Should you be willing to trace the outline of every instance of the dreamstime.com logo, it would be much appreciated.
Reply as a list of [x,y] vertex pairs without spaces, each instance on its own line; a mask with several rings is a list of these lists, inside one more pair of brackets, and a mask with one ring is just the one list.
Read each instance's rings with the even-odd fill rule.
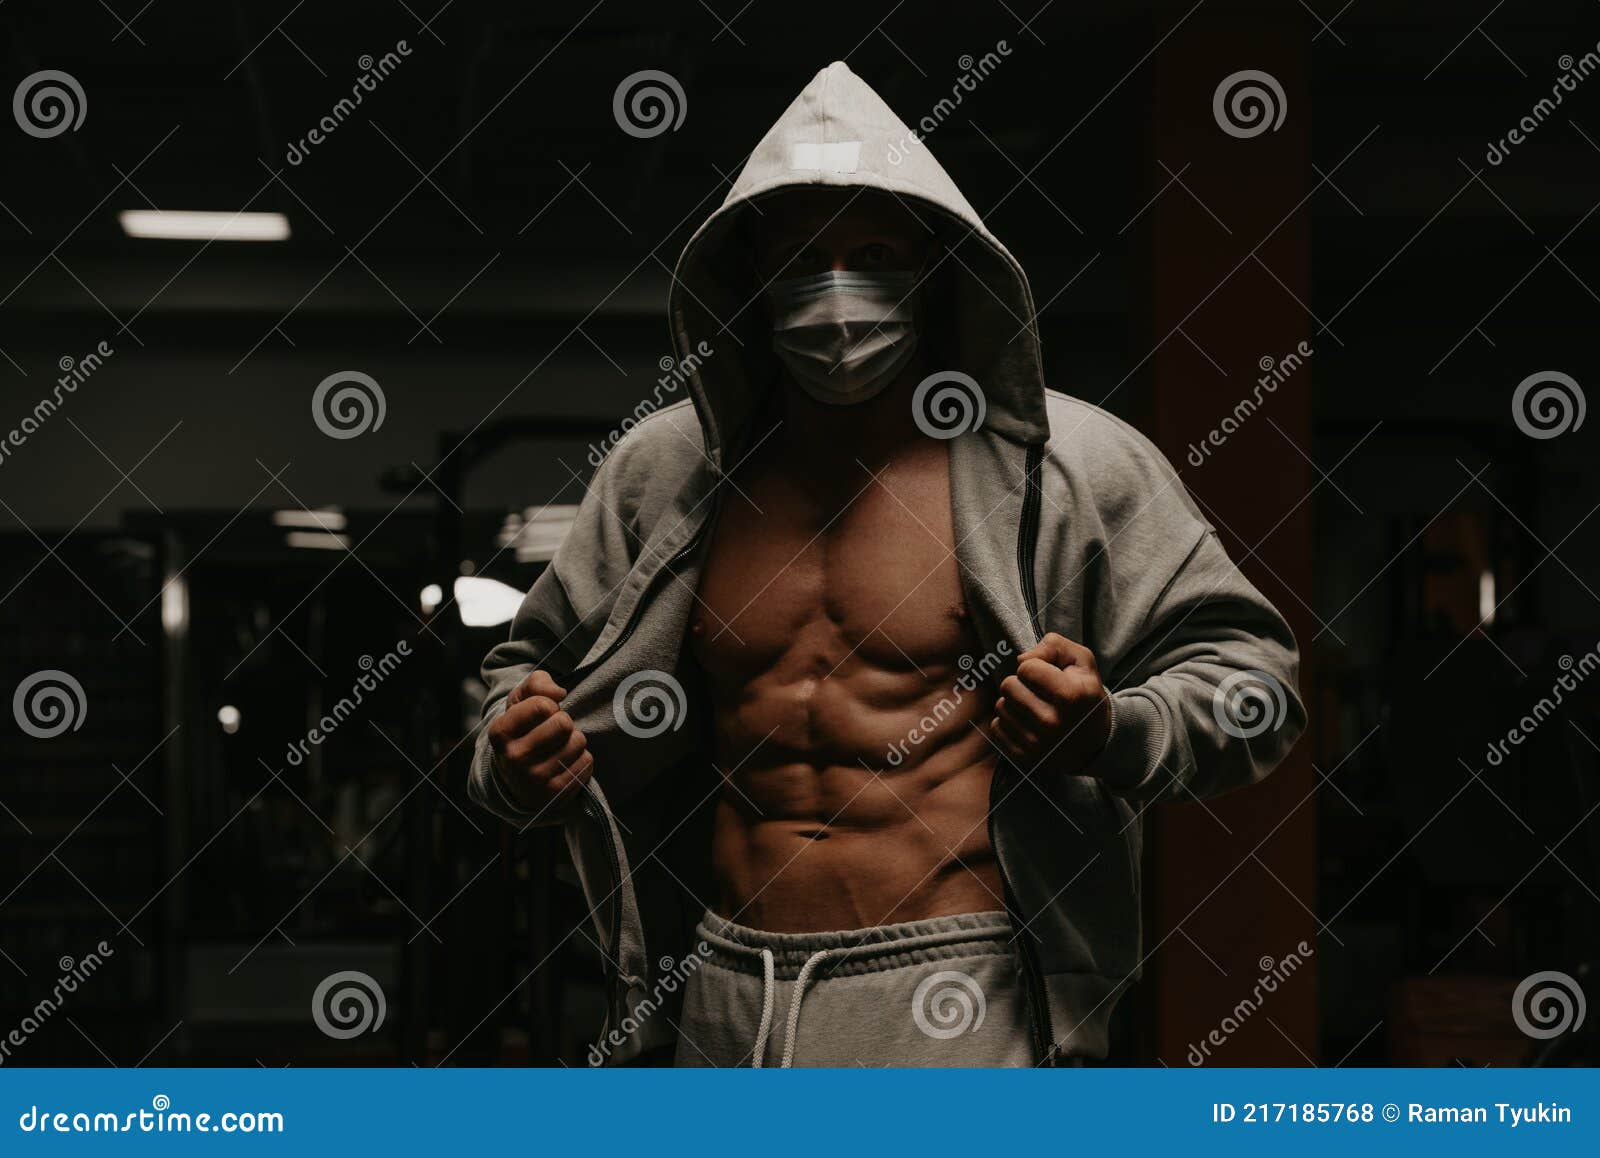
[[67,397],[73,395],[115,352],[108,342],[101,340],[94,349],[80,358],[62,355],[56,365],[61,372],[51,393],[41,398],[14,428],[0,437],[0,465],[4,465],[14,450],[21,449],[63,405]]
[[341,697],[302,739],[289,745],[286,751],[286,761],[297,768],[310,754],[311,747],[320,745],[361,707],[367,694],[372,692],[399,667],[403,659],[412,655],[409,641],[400,640],[394,649],[375,661],[370,655],[361,655],[357,665],[364,672],[356,680],[349,693]]
[[34,673],[19,684],[13,696],[13,712],[17,723],[23,732],[37,739],[52,739],[70,730],[77,731],[86,719],[87,704],[84,690],[76,678],[62,670],[48,669]]
[[0,1040],[0,1066],[6,1063],[13,1050],[21,1048],[64,1004],[67,996],[71,995],[105,964],[105,959],[114,956],[114,949],[103,939],[77,962],[71,956],[64,956],[57,961],[60,974],[51,993],[40,1000],[24,1015],[19,1024]]
[[345,1040],[381,1030],[386,1014],[386,999],[380,984],[370,975],[360,971],[348,970],[328,975],[315,989],[311,1004],[313,1021],[321,1032],[331,1038]]
[[1565,973],[1553,970],[1535,973],[1526,978],[1517,986],[1512,999],[1513,1019],[1520,1031],[1531,1038],[1545,1040],[1581,1029],[1586,1013],[1585,994],[1575,978]]
[[1514,746],[1520,746],[1546,720],[1556,713],[1569,693],[1576,692],[1580,683],[1600,668],[1600,645],[1575,660],[1569,655],[1562,655],[1557,663],[1563,674],[1557,678],[1549,693],[1538,700],[1507,733],[1504,738],[1490,743],[1486,755],[1487,764],[1497,767],[1502,764]]
[[986,1013],[986,1000],[980,984],[971,976],[961,971],[947,970],[931,974],[917,986],[912,999],[912,1016],[917,1027],[928,1037],[941,1040],[951,1039],[981,1029]]
[[891,767],[898,767],[905,759],[913,747],[919,746],[936,734],[941,725],[953,716],[965,698],[965,693],[975,692],[1001,666],[1002,660],[1013,653],[1009,642],[1001,640],[995,650],[975,660],[968,654],[963,654],[957,662],[963,673],[953,683],[949,694],[941,697],[917,722],[907,733],[904,739],[892,743],[886,753],[886,763]]
[[1274,394],[1314,353],[1309,343],[1302,339],[1292,351],[1277,359],[1265,354],[1257,362],[1261,373],[1250,395],[1241,398],[1230,413],[1198,443],[1190,443],[1187,460],[1191,466],[1198,468],[1206,462],[1213,448],[1221,448],[1264,403],[1266,396]]
[[975,92],[980,82],[988,78],[1012,52],[1006,40],[998,40],[994,49],[975,59],[970,53],[962,55],[957,61],[960,73],[950,90],[950,95],[939,99],[928,113],[919,119],[908,137],[890,144],[886,159],[893,165],[898,166],[930,135],[936,131],[962,104],[966,95]]
[[1280,960],[1275,960],[1270,956],[1264,956],[1257,962],[1261,973],[1251,993],[1241,1000],[1199,1044],[1191,1044],[1186,1059],[1191,1066],[1199,1067],[1209,1060],[1212,1049],[1220,1047],[1250,1019],[1262,1006],[1266,996],[1274,993],[1296,973],[1316,951],[1307,941],[1302,940]]
[[16,123],[28,135],[43,139],[52,138],[70,130],[75,132],[86,119],[87,101],[83,88],[70,74],[56,70],[42,70],[23,78],[14,92],[13,111]]
[[679,128],[686,118],[687,100],[681,84],[670,74],[657,70],[641,70],[626,77],[618,84],[613,97],[613,113],[617,124],[625,133],[636,138],[648,139]]
[[173,1111],[171,1098],[163,1093],[152,1097],[150,1107],[123,1114],[103,1111],[88,1112],[54,1111],[33,1105],[19,1116],[18,1127],[25,1133],[136,1133],[151,1134],[224,1133],[285,1133],[285,1121],[282,1112],[230,1111],[220,1113]]
[[958,371],[948,370],[934,373],[923,380],[914,391],[912,399],[913,419],[920,431],[931,438],[946,440],[980,429],[986,415],[986,398],[978,382],[970,376]]
[[680,360],[664,354],[657,364],[662,373],[649,397],[641,400],[616,428],[597,444],[590,444],[587,460],[592,467],[598,468],[607,453],[628,433],[641,422],[666,405],[665,397],[678,391],[712,354],[713,350],[708,341],[701,339],[686,357]]
[[701,939],[694,947],[694,951],[676,963],[670,956],[663,956],[658,963],[660,973],[649,995],[642,999],[618,1025],[610,1029],[601,1041],[590,1046],[587,1059],[591,1067],[602,1066],[614,1050],[639,1031],[643,1024],[661,1008],[664,995],[674,994],[701,965],[710,959],[712,951],[708,943]]
[[403,59],[412,53],[406,40],[402,39],[396,42],[395,49],[376,59],[370,54],[362,55],[357,62],[362,73],[351,87],[350,96],[341,98],[332,107],[304,137],[291,143],[286,154],[288,165],[297,166],[305,160],[312,148],[322,143],[353,114],[366,95],[376,91],[378,84],[398,69]]
[[365,373],[352,370],[340,370],[326,377],[315,389],[312,399],[312,416],[319,430],[330,438],[348,440],[380,428],[386,416],[386,396],[377,381]]
[[1514,422],[1522,433],[1534,439],[1547,440],[1580,429],[1586,415],[1586,397],[1578,382],[1572,376],[1558,371],[1548,370],[1534,373],[1523,380],[1514,391],[1511,405]]
[[1216,687],[1213,698],[1214,721],[1229,735],[1237,739],[1250,740],[1282,725],[1287,715],[1287,697],[1281,684],[1269,673],[1257,670],[1244,670],[1231,673]]
[[1242,139],[1252,138],[1269,131],[1276,131],[1284,121],[1287,110],[1286,96],[1279,82],[1268,73],[1254,69],[1238,71],[1224,78],[1216,88],[1213,98],[1213,113],[1217,124],[1228,135]]
[[638,739],[650,739],[681,728],[687,715],[687,697],[681,684],[671,673],[650,669],[630,675],[619,684],[613,696],[613,713],[620,728],[628,735]]

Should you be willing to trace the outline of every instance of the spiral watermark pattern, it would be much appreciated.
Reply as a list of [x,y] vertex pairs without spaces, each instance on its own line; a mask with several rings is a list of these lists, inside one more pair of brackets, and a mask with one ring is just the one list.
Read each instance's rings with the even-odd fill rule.
[[1586,415],[1586,397],[1579,383],[1570,375],[1557,371],[1540,371],[1527,377],[1517,386],[1512,398],[1512,416],[1519,430],[1533,439],[1548,440],[1580,428]]
[[1519,1030],[1530,1038],[1545,1040],[1581,1029],[1586,1013],[1585,995],[1575,978],[1563,972],[1551,970],[1531,974],[1517,986],[1512,996],[1512,1016]]
[[1267,72],[1251,69],[1234,72],[1218,84],[1213,97],[1213,113],[1218,126],[1228,135],[1241,139],[1249,139],[1279,128],[1285,119],[1287,108],[1286,96],[1279,82]]
[[13,698],[14,717],[22,731],[37,739],[50,739],[80,728],[86,717],[87,704],[84,690],[78,680],[67,672],[55,669],[46,669],[29,676],[18,685]]
[[328,376],[317,386],[312,399],[312,414],[317,427],[327,436],[341,440],[348,440],[380,428],[386,415],[386,397],[379,383],[367,374],[352,370],[342,370]]
[[679,128],[686,117],[687,107],[686,95],[680,83],[670,74],[657,70],[641,70],[624,78],[615,89],[613,100],[613,113],[617,124],[625,133],[636,138],[649,139]]
[[640,739],[650,739],[681,728],[687,713],[687,699],[684,689],[677,679],[669,673],[651,669],[632,674],[620,683],[613,696],[613,713],[621,729],[630,736]]
[[1215,721],[1231,737],[1248,740],[1278,727],[1284,722],[1287,712],[1287,697],[1281,684],[1269,673],[1257,669],[1233,672],[1217,686],[1213,698],[1213,713]]
[[917,986],[912,999],[912,1015],[917,1026],[927,1037],[943,1040],[954,1038],[981,1028],[986,1012],[986,1001],[981,987],[975,979],[964,972],[949,970],[932,973]]
[[14,92],[13,111],[18,126],[28,135],[42,139],[52,138],[70,130],[74,131],[82,125],[86,117],[87,103],[84,90],[73,76],[57,70],[43,70],[32,74],[22,80]]
[[317,1027],[326,1035],[334,1039],[346,1040],[381,1029],[386,1015],[386,999],[380,984],[365,972],[350,970],[331,974],[317,986],[312,999],[312,1016]]
[[986,415],[986,398],[978,382],[969,375],[958,371],[941,371],[927,377],[917,386],[912,399],[913,418],[919,430],[930,438],[946,440],[980,429]]

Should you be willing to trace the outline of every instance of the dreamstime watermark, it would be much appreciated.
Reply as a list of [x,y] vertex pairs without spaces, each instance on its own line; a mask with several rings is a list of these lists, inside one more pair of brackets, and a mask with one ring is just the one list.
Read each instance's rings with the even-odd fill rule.
[[386,1015],[386,999],[381,986],[376,979],[361,971],[347,970],[332,974],[322,980],[314,991],[311,1004],[312,1018],[318,1029],[330,1038],[346,1040],[381,1029]]
[[933,973],[919,983],[912,997],[912,1017],[919,1030],[930,1038],[946,1040],[981,1029],[986,1013],[986,1000],[982,988],[974,978],[961,971],[947,970]]
[[626,133],[634,138],[649,139],[679,128],[686,117],[687,99],[681,84],[670,74],[657,70],[642,70],[625,77],[618,85],[613,94],[613,113],[617,124]]
[[1271,956],[1264,956],[1257,962],[1261,973],[1250,995],[1239,1002],[1199,1044],[1191,1043],[1186,1058],[1190,1065],[1196,1067],[1203,1065],[1210,1057],[1211,1051],[1224,1045],[1231,1035],[1237,1032],[1262,1006],[1266,997],[1274,993],[1296,973],[1315,952],[1307,941],[1301,940],[1292,951],[1276,962]]
[[1001,640],[994,650],[975,661],[970,655],[964,654],[957,661],[962,673],[952,685],[949,693],[941,698],[919,719],[902,740],[892,743],[886,752],[885,761],[891,767],[898,767],[914,748],[930,739],[942,724],[954,715],[968,693],[974,692],[1000,667],[1003,660],[1012,654],[1009,641]]
[[1566,973],[1552,970],[1535,973],[1522,980],[1515,989],[1512,999],[1513,1020],[1520,1031],[1531,1038],[1546,1040],[1580,1029],[1586,1016],[1585,994],[1576,979]]
[[102,939],[95,948],[78,961],[66,955],[57,962],[61,974],[50,995],[40,1000],[0,1042],[0,1065],[4,1065],[14,1049],[20,1049],[63,1005],[66,997],[72,994],[97,971],[115,951]]
[[103,340],[92,350],[78,359],[63,354],[56,365],[61,372],[50,394],[40,399],[28,414],[0,440],[0,466],[4,464],[13,451],[22,447],[61,407],[66,397],[75,393],[115,352],[109,343]]
[[929,136],[947,120],[963,102],[966,95],[975,92],[980,82],[988,78],[1013,51],[1004,39],[997,41],[994,49],[977,58],[965,53],[957,61],[961,73],[952,86],[948,97],[942,97],[929,112],[919,119],[915,127],[907,137],[890,144],[887,157],[890,164],[898,166]]
[[919,430],[930,438],[946,440],[980,429],[986,415],[986,400],[983,390],[975,379],[961,371],[947,370],[928,375],[915,389],[912,399],[913,419]]
[[386,416],[386,397],[379,383],[369,375],[359,371],[341,370],[330,375],[319,383],[312,396],[312,413],[315,424],[328,437],[343,440],[351,439],[380,428]]
[[1562,72],[1551,89],[1551,96],[1540,99],[1505,136],[1489,144],[1486,154],[1487,163],[1497,167],[1509,154],[1512,148],[1525,142],[1531,134],[1547,120],[1563,102],[1566,94],[1575,92],[1578,84],[1600,68],[1600,42],[1576,61],[1571,54],[1562,54],[1557,63]]
[[1523,380],[1514,391],[1511,404],[1513,420],[1523,434],[1538,440],[1548,440],[1580,428],[1586,416],[1586,397],[1579,383],[1571,376],[1559,371],[1547,370],[1534,373]]
[[1284,724],[1288,710],[1286,693],[1277,679],[1267,672],[1252,669],[1233,672],[1219,683],[1213,694],[1213,717],[1227,735],[1248,741]]
[[1213,95],[1213,113],[1217,124],[1228,135],[1241,139],[1248,139],[1279,128],[1286,117],[1287,101],[1283,88],[1273,76],[1263,71],[1250,69],[1232,73],[1219,83]]
[[23,733],[38,739],[53,739],[70,730],[77,731],[86,719],[87,705],[84,689],[77,679],[69,673],[56,669],[46,669],[26,677],[16,688],[13,698],[13,715]]
[[1495,766],[1502,764],[1513,746],[1519,746],[1546,720],[1557,711],[1568,693],[1576,691],[1580,683],[1600,667],[1600,644],[1594,649],[1585,653],[1576,661],[1569,655],[1560,656],[1558,663],[1564,674],[1558,677],[1548,693],[1540,698],[1502,738],[1489,744],[1485,757],[1488,764]]
[[286,761],[293,766],[298,766],[309,756],[311,748],[321,744],[358,710],[367,694],[375,691],[380,684],[399,667],[402,660],[412,654],[409,641],[402,640],[397,643],[394,649],[375,661],[368,655],[363,655],[357,663],[364,673],[357,678],[349,693],[339,699],[333,706],[303,738],[289,745],[286,752]]
[[42,70],[25,77],[13,93],[13,113],[17,124],[28,135],[42,139],[52,138],[70,130],[76,131],[86,119],[87,101],[83,88],[71,74],[56,70]]
[[397,40],[394,49],[375,59],[371,54],[364,54],[357,60],[362,73],[351,88],[351,97],[340,98],[306,135],[290,143],[286,156],[287,163],[294,167],[304,161],[313,147],[322,143],[348,119],[362,103],[366,95],[376,91],[378,84],[398,69],[403,59],[412,55],[406,39]]
[[1277,359],[1265,354],[1259,359],[1258,366],[1262,373],[1251,393],[1238,401],[1231,412],[1198,443],[1191,443],[1188,449],[1187,461],[1196,468],[1203,465],[1213,449],[1222,447],[1262,405],[1266,396],[1273,394],[1313,355],[1313,348],[1302,339],[1292,351]]
[[687,696],[681,684],[671,673],[650,669],[631,674],[618,685],[613,697],[613,714],[620,728],[628,735],[638,739],[650,739],[681,728],[687,715]]
[[686,983],[689,976],[711,958],[712,949],[702,939],[694,946],[691,954],[676,962],[669,956],[662,957],[658,963],[661,974],[652,987],[650,994],[641,1000],[601,1041],[591,1045],[588,1052],[589,1066],[596,1067],[603,1065],[613,1051],[639,1030],[662,1006],[664,996],[673,994]]
[[105,1111],[55,1111],[33,1104],[19,1116],[18,1127],[25,1133],[139,1133],[176,1134],[199,1133],[285,1133],[284,1114],[274,1111],[228,1111],[219,1113],[171,1111],[171,1097],[159,1093],[151,1099],[151,1107],[122,1114]]
[[678,360],[664,354],[657,364],[662,373],[649,397],[641,400],[616,428],[597,444],[590,444],[587,458],[592,467],[598,468],[605,455],[628,433],[643,420],[666,405],[665,398],[676,393],[712,354],[714,349],[702,338],[685,358]]

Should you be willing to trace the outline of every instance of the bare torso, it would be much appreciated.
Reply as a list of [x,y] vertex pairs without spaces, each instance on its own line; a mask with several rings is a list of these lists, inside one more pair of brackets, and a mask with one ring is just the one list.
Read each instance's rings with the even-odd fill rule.
[[[714,760],[725,780],[712,837],[719,913],[754,928],[798,932],[848,929],[1002,907],[1000,881],[986,829],[987,798],[997,752],[983,733],[999,674],[972,691],[959,684],[980,649],[964,601],[954,549],[947,444],[922,437],[876,453],[784,436],[781,428],[739,471],[728,488],[699,588],[689,641],[709,678],[715,722]],[[930,714],[941,720],[921,741],[907,742]]]

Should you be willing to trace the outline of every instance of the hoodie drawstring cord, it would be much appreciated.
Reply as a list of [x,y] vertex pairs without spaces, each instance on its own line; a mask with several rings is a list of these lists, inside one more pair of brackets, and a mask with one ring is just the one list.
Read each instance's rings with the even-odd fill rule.
[[751,1064],[752,1068],[762,1068],[767,1044],[769,1038],[775,1002],[774,991],[775,966],[773,952],[764,947],[761,951],[763,971],[763,987],[762,1010]]

